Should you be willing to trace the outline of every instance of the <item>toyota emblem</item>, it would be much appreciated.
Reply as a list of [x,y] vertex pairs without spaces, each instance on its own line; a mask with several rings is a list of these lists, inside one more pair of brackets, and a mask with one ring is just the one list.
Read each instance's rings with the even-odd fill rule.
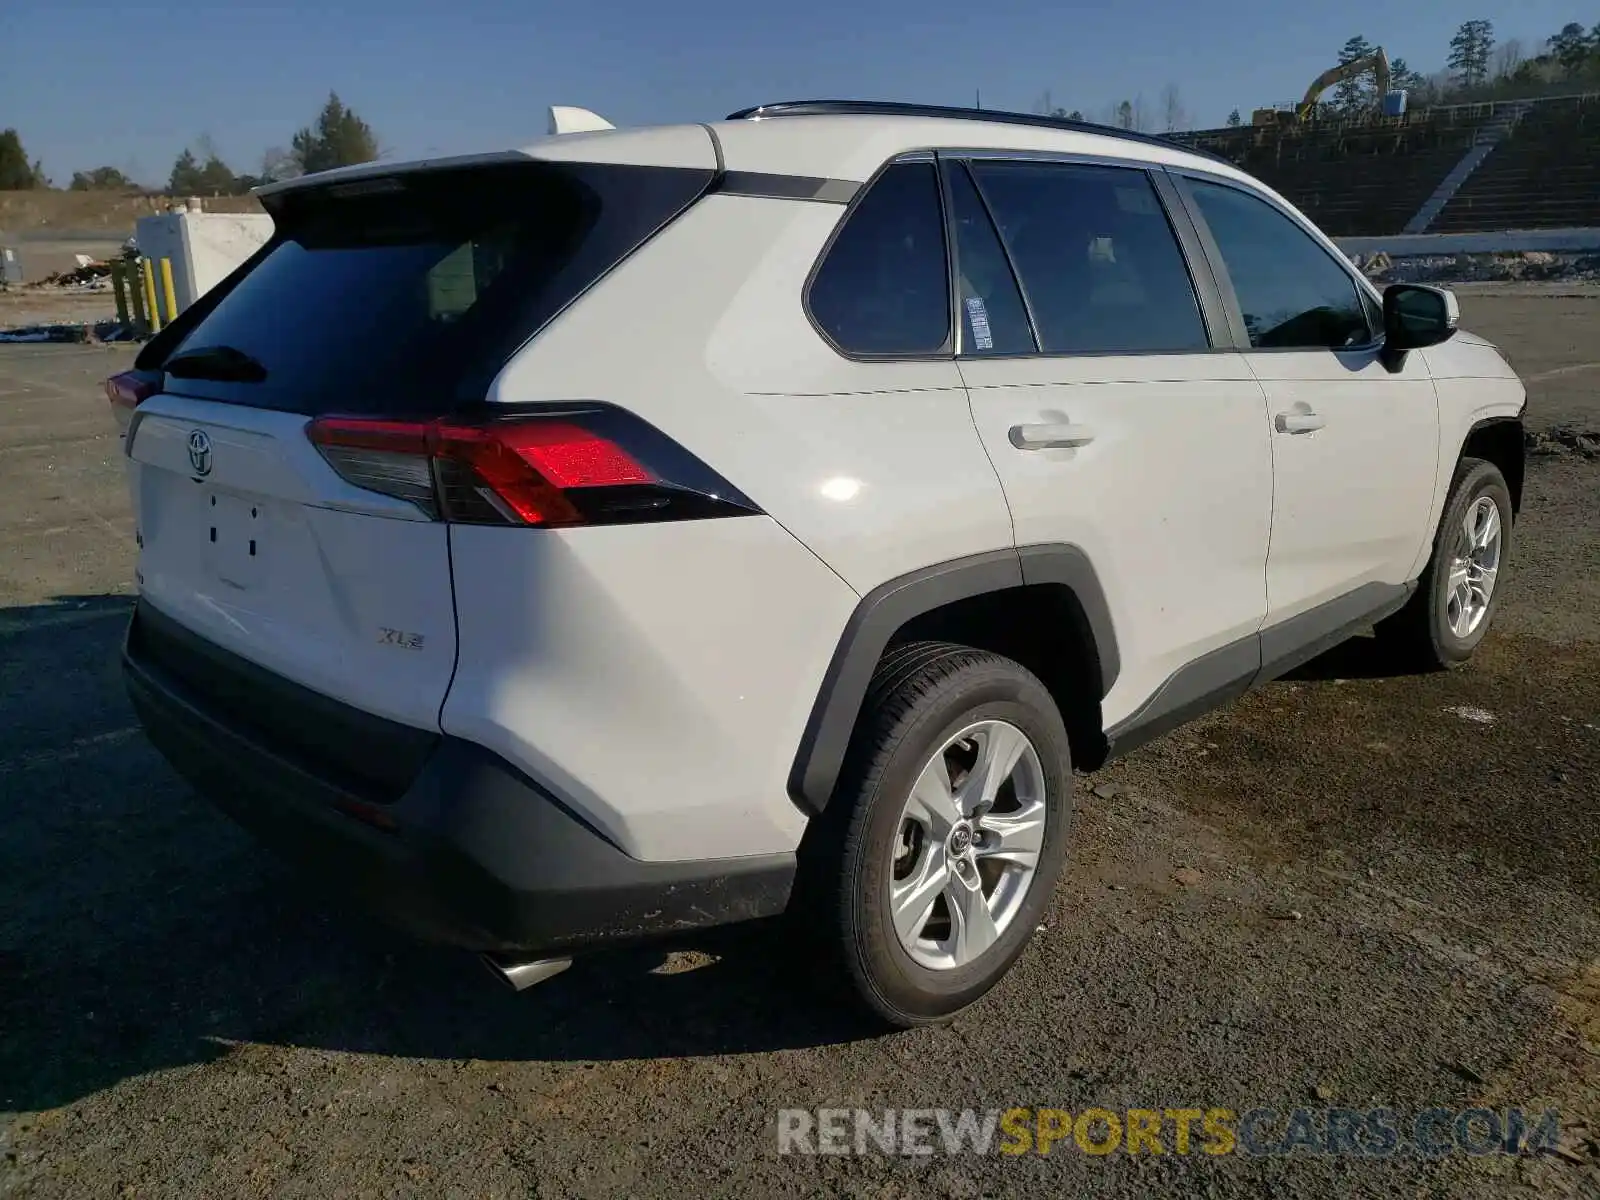
[[196,475],[201,476],[208,475],[212,468],[212,445],[208,434],[202,430],[197,429],[188,434],[187,445],[188,456],[192,468]]

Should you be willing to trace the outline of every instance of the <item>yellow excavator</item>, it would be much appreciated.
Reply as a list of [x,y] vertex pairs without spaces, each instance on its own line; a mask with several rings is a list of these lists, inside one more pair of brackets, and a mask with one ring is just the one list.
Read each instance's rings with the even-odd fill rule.
[[1320,98],[1329,88],[1370,71],[1374,75],[1380,106],[1390,93],[1392,77],[1390,62],[1384,49],[1380,47],[1369,54],[1329,69],[1317,77],[1309,87],[1300,103],[1291,109],[1264,108],[1255,110],[1252,116],[1252,125],[1267,126],[1301,123],[1309,119],[1315,112]]

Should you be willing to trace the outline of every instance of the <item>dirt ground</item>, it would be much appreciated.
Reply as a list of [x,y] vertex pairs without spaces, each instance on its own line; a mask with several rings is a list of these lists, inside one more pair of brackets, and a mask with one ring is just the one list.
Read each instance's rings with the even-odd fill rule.
[[[88,290],[22,287],[0,292],[0,332],[38,325],[87,324],[116,320],[115,296],[111,290]],[[68,254],[59,269],[69,269],[74,263]],[[114,254],[117,248],[114,244],[107,253]]]
[[[501,990],[466,956],[414,946],[309,889],[180,783],[137,731],[113,666],[132,591],[132,532],[115,435],[95,382],[128,361],[125,347],[0,346],[0,966],[0,1193],[28,1196],[834,1195],[867,1196],[1600,1196],[1600,460],[1569,454],[1533,458],[1498,625],[1468,668],[1441,676],[1390,676],[1361,639],[1082,782],[1072,861],[1039,934],[998,990],[947,1028],[880,1037],[840,1015],[781,926],[726,933],[677,950],[609,953],[519,996]],[[1047,1156],[809,1157],[776,1153],[778,1110],[822,1106],[985,1108],[1257,1108],[1557,1108],[1564,1126],[1557,1152],[1532,1156],[1347,1158],[1184,1154],[1090,1157],[1068,1143]],[[1530,426],[1600,427],[1600,300],[1464,295],[1465,324],[1502,344],[1530,382]]]

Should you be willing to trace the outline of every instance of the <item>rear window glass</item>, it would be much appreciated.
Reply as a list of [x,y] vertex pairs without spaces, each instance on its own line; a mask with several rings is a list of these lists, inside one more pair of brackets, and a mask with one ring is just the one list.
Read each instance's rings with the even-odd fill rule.
[[191,327],[162,349],[161,361],[219,346],[255,361],[266,375],[254,381],[168,376],[168,391],[295,412],[439,413],[478,399],[512,353],[547,320],[690,203],[712,177],[708,171],[599,164],[515,164],[400,175],[284,195],[275,239],[253,268]]
[[1082,165],[982,161],[971,166],[1019,274],[1042,351],[1053,353],[1126,353],[1198,351],[1209,347],[1194,288],[1178,243],[1148,175],[1139,169]]
[[935,166],[930,162],[894,164],[887,168],[847,218],[811,283],[808,301],[813,318],[837,347],[848,354],[883,356],[935,354],[946,345],[950,324],[950,306],[944,223]]

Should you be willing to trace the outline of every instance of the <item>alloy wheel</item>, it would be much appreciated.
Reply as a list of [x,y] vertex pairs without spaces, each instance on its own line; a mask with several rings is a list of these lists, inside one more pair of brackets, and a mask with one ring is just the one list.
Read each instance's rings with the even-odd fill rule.
[[970,724],[945,742],[923,767],[904,806],[892,855],[889,910],[901,945],[915,962],[930,969],[947,970],[971,964],[999,940],[1021,909],[1038,870],[1046,829],[1045,776],[1037,750],[1020,728],[998,719]]
[[1499,571],[1502,547],[1502,525],[1499,508],[1492,496],[1480,495],[1467,509],[1458,532],[1445,591],[1446,621],[1455,637],[1464,639],[1472,635],[1482,623],[1488,611]]

